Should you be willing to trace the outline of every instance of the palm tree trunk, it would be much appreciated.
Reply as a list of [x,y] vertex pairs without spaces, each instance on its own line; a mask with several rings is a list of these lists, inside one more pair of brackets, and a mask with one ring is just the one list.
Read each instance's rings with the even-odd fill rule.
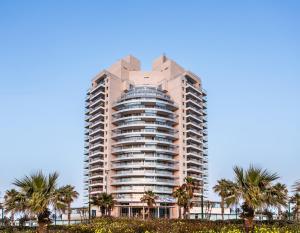
[[253,232],[253,228],[254,224],[253,223],[253,218],[251,217],[247,217],[249,218],[244,218],[245,231],[246,233]]
[[151,216],[150,213],[150,207],[146,208],[148,209],[148,216],[147,216],[149,220]]
[[186,219],[187,208],[185,207],[182,209],[184,210],[183,213],[183,218]]
[[40,233],[46,233],[47,231],[47,224],[42,222],[39,222],[38,225],[37,232]]
[[108,215],[110,218],[111,214],[111,210],[112,209],[108,208]]
[[11,221],[11,225],[14,226],[14,212],[12,210],[10,219]]
[[70,225],[71,211],[71,206],[70,205],[72,204],[68,203],[68,225]]
[[179,219],[183,218],[182,217],[181,208],[181,206],[177,206],[180,208],[178,208],[179,212]]

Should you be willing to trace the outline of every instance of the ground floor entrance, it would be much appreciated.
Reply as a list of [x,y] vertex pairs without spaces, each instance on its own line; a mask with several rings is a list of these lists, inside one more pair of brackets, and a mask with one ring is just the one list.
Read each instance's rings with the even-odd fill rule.
[[145,218],[149,218],[147,217],[154,218],[172,218],[172,208],[175,208],[171,206],[161,206],[155,207],[148,209],[148,207],[134,206],[119,206],[117,207],[119,210],[119,216],[124,217],[128,217]]

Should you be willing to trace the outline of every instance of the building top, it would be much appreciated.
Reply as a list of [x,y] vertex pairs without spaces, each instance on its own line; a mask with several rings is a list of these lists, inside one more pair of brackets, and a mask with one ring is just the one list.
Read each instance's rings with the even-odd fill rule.
[[186,70],[174,61],[163,55],[154,60],[152,64],[152,71],[141,71],[141,64],[139,60],[135,57],[131,55],[129,55],[119,60],[108,68],[108,69],[103,71],[94,78],[94,81],[98,79],[103,73],[107,72],[113,76],[114,76],[135,85],[160,85],[163,81],[167,81],[177,77],[181,75],[186,75],[190,76],[193,81],[198,84],[201,82],[200,78],[191,72]]

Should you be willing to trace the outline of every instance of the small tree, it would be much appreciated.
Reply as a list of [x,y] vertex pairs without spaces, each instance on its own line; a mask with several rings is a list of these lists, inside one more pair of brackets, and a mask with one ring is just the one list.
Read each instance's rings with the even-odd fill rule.
[[294,204],[294,206],[292,210],[293,212],[293,216],[294,220],[298,221],[299,220],[300,210],[300,195],[298,192],[296,193],[290,198],[290,202]]
[[151,216],[150,209],[153,208],[156,203],[156,199],[158,199],[158,197],[153,191],[149,190],[145,192],[143,196],[142,196],[140,200],[142,200],[140,201],[147,204],[148,219],[150,219]]
[[291,201],[296,204],[295,205],[293,210],[294,214],[294,218],[295,218],[297,222],[299,220],[300,210],[300,181],[296,181],[294,185],[293,186],[293,191],[296,193],[292,196]]
[[112,211],[114,207],[116,202],[113,197],[112,194],[108,194],[104,192],[92,197],[92,205],[98,206],[100,209],[102,217],[103,215],[107,215],[110,216]]
[[173,193],[173,197],[177,199],[177,202],[179,214],[179,219],[183,218],[182,217],[181,208],[185,209],[183,214],[184,218],[186,218],[186,214],[189,203],[189,196],[186,191],[184,187],[183,186],[179,186]]
[[263,208],[267,206],[271,206],[275,207],[279,205],[286,206],[287,195],[283,195],[283,193],[278,194],[275,189],[273,182],[280,177],[275,173],[271,173],[267,170],[263,170],[257,167],[251,166],[246,170],[240,167],[234,167],[235,179],[234,185],[232,186],[230,191],[231,195],[225,199],[229,204],[237,204],[240,200],[243,202],[242,209],[243,211],[241,215],[244,220],[246,232],[248,232],[253,229],[253,220],[255,215],[255,211]]
[[6,211],[6,212],[10,213],[10,219],[11,225],[14,225],[14,215],[17,210],[20,210],[24,208],[25,207],[21,206],[20,200],[20,196],[16,189],[9,189],[11,190],[7,190],[4,197],[5,202],[4,203],[4,207]]
[[58,195],[64,204],[65,203],[67,205],[68,223],[68,225],[70,225],[71,215],[71,204],[74,200],[78,198],[79,194],[75,189],[75,187],[70,185],[67,185],[62,187],[58,190],[59,194],[60,195]]
[[38,232],[41,233],[47,231],[47,226],[50,222],[50,213],[49,208],[54,207],[60,209],[65,203],[60,202],[58,197],[59,193],[57,190],[57,184],[58,174],[56,173],[49,174],[48,176],[44,175],[40,170],[39,172],[32,174],[21,179],[16,179],[14,183],[13,183],[17,188],[6,192],[5,203],[6,210],[12,213],[20,213],[27,214],[31,216],[36,216],[38,224]]
[[221,208],[222,220],[224,220],[224,212],[225,202],[225,198],[229,197],[231,195],[230,190],[232,190],[232,186],[235,185],[230,180],[222,179],[220,180],[218,180],[216,185],[213,188],[214,192],[216,192],[221,198],[221,204],[220,202]]

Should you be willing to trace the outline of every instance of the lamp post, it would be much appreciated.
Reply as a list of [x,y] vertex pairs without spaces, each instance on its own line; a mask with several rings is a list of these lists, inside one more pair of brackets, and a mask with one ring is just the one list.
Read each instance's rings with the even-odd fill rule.
[[288,203],[288,219],[290,222],[290,217],[291,213],[290,208],[290,200]]
[[91,214],[91,210],[90,197],[90,187],[88,187],[88,222],[90,223]]
[[201,218],[203,221],[204,217],[204,203],[203,196],[203,192],[202,192],[200,197],[201,199]]

